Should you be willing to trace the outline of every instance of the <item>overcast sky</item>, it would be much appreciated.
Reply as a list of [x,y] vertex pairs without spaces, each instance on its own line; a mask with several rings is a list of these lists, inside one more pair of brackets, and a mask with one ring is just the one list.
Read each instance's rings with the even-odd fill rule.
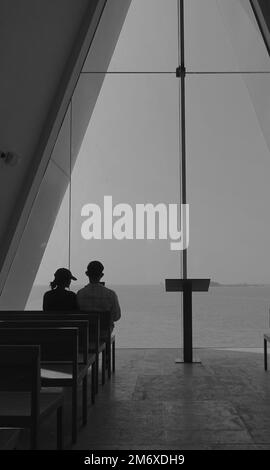
[[[270,75],[195,75],[187,76],[187,142],[188,198],[191,222],[190,229],[189,274],[194,277],[205,276],[221,282],[270,282],[270,257],[269,253],[270,223],[269,213],[270,181],[269,129],[270,119]],[[180,277],[180,255],[170,250],[169,241],[84,241],[81,236],[81,207],[87,203],[97,203],[102,207],[104,195],[111,195],[115,204],[123,202],[135,207],[135,203],[179,203],[178,102],[178,81],[173,74],[131,74],[107,75],[78,157],[72,178],[72,207],[71,268],[81,284],[86,281],[84,273],[87,263],[92,259],[99,259],[105,263],[107,282],[115,284],[153,284],[162,282],[166,277]],[[186,58],[188,71],[269,71],[269,59],[246,0],[188,0],[186,11]],[[177,65],[177,0],[133,0],[110,65],[109,71],[174,72]],[[37,284],[48,284],[57,267],[68,264],[68,197],[67,193],[36,279]]]

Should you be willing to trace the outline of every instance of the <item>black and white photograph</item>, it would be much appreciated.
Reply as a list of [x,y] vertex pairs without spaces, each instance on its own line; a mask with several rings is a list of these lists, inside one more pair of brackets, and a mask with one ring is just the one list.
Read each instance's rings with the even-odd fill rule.
[[270,287],[270,0],[0,0],[0,456],[16,456],[55,455],[49,462],[60,466],[61,456],[86,466],[105,466],[118,469],[126,465],[190,465],[195,451],[201,451],[197,464],[220,454],[223,460],[235,450],[245,451],[270,449]]

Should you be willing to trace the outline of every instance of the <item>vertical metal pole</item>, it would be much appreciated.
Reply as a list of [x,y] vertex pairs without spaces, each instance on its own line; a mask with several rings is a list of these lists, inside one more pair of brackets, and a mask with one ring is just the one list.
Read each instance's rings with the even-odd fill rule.
[[183,294],[183,320],[184,340],[184,344],[183,359],[185,363],[193,363],[193,355],[192,332],[192,284],[191,280],[187,280],[186,283]]
[[72,105],[73,101],[73,98],[71,98],[70,105],[70,126],[69,133],[70,131],[69,142],[70,149],[69,160],[69,198],[68,217],[69,217],[68,224],[68,228],[69,232],[68,237],[69,242],[68,243],[68,265],[70,270],[71,262],[71,223],[72,201],[72,188],[71,184],[72,162],[72,156],[73,134],[73,109]]
[[[180,65],[177,70],[177,75],[180,79],[180,128],[181,136],[180,134],[181,146],[181,180],[182,200],[182,204],[187,204],[186,183],[186,126],[185,85],[186,72],[185,65],[185,32],[184,27],[185,23],[184,18],[184,0],[180,0],[179,7],[179,25],[180,45],[179,43],[180,49],[179,53]],[[183,252],[183,279],[187,279],[188,275],[187,256],[187,248]]]
[[[187,204],[187,189],[186,154],[186,93],[185,82],[186,78],[185,57],[185,37],[184,4],[184,0],[179,0],[178,8],[179,18],[179,66],[177,70],[177,74],[180,83],[179,87],[180,109],[180,131],[181,171],[181,188],[182,204]],[[183,350],[184,356],[183,358],[185,363],[192,363],[193,359],[192,328],[192,286],[191,281],[187,281],[183,293]],[[183,252],[182,262],[183,264],[183,279],[188,280],[188,263],[187,248]]]

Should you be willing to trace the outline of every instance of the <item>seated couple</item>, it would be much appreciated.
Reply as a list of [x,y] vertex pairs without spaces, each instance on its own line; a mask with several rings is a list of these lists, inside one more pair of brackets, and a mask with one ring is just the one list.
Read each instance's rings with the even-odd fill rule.
[[108,311],[112,313],[112,317],[113,323],[121,318],[121,312],[117,295],[113,290],[109,289],[100,281],[103,276],[104,266],[98,261],[93,261],[88,264],[86,274],[90,282],[76,293],[65,289],[70,288],[71,280],[77,280],[68,269],[62,268],[59,269],[55,272],[54,279],[51,283],[51,291],[45,292],[43,299],[43,311]]

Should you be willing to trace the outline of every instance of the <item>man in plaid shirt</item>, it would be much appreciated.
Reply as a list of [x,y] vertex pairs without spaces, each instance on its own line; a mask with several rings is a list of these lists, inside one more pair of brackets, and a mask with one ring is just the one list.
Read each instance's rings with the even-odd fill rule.
[[89,284],[85,286],[85,287],[78,291],[77,295],[77,299],[78,305],[80,310],[108,311],[112,313],[112,318],[113,322],[119,320],[121,316],[121,311],[117,295],[113,290],[109,289],[100,281],[103,276],[104,266],[98,261],[93,261],[88,264],[86,274],[89,279]]

